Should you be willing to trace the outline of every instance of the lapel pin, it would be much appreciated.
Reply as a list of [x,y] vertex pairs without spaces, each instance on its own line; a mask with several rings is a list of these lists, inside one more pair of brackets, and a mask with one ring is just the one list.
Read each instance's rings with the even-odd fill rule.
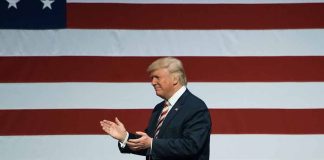
[[175,111],[178,111],[178,108],[175,108]]

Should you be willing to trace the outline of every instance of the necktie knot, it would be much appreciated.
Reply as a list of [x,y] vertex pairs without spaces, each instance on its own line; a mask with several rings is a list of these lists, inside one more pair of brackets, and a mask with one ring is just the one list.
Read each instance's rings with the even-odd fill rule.
[[167,107],[171,105],[166,99],[164,103],[164,108]]

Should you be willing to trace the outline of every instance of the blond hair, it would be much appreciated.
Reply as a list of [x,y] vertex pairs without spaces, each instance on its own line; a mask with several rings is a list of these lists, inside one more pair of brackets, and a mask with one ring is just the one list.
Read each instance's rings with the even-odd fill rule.
[[172,74],[176,75],[179,79],[179,83],[184,86],[188,85],[187,84],[187,80],[186,76],[182,62],[178,59],[173,57],[163,57],[165,58],[160,58],[156,60],[149,65],[147,69],[147,72],[150,73],[158,69],[166,68]]

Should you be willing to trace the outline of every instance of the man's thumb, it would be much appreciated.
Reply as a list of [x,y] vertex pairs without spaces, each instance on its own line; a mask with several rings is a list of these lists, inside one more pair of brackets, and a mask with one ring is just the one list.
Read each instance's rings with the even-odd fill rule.
[[117,125],[124,125],[117,119],[119,118],[115,117],[115,121]]

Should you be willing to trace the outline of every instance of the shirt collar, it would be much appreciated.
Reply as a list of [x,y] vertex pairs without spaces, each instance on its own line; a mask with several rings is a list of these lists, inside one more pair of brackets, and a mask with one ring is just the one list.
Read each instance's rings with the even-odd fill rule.
[[172,105],[170,106],[174,106],[174,105],[186,90],[186,88],[187,87],[183,86],[169,99],[168,98],[168,102]]

